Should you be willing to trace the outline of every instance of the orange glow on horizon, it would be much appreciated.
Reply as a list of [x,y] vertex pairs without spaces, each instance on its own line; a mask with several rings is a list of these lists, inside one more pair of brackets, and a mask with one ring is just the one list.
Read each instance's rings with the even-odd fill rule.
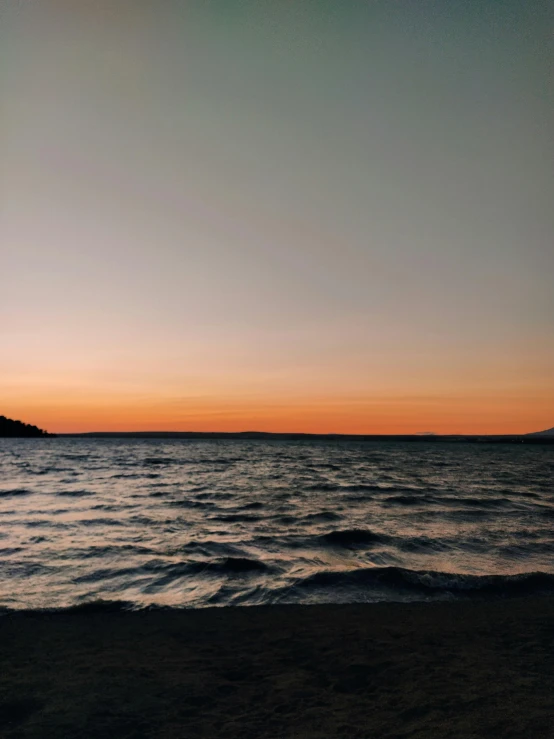
[[4,415],[37,425],[53,433],[75,433],[95,431],[170,431],[225,432],[256,431],[296,433],[391,434],[411,434],[426,432],[442,434],[514,434],[538,431],[551,426],[554,415],[554,398],[534,397],[511,398],[508,403],[504,397],[438,397],[426,397],[309,399],[304,401],[290,400],[281,402],[246,399],[231,401],[202,398],[156,401],[137,400],[124,402],[108,397],[81,402],[55,400],[43,398],[2,407]]
[[[253,344],[247,355],[214,344],[201,355],[200,349],[188,359],[156,351],[141,358],[137,352],[121,357],[84,354],[69,356],[63,368],[55,354],[44,352],[41,371],[15,365],[3,376],[4,399],[0,413],[59,434],[98,431],[188,431],[231,432],[248,431],[363,434],[406,434],[428,432],[443,434],[517,434],[543,430],[554,425],[554,388],[551,381],[552,360],[548,348],[540,350],[530,343],[516,351],[496,347],[496,357],[464,356],[454,352],[449,356],[430,358],[427,352],[402,359],[399,349],[391,359],[389,351],[370,357],[348,357],[345,351],[329,353],[329,358],[299,356],[282,363],[278,355],[258,352]],[[32,357],[26,366],[33,368]]]
[[[187,345],[188,357],[155,345],[142,355],[134,345],[121,355],[88,352],[71,353],[64,347],[44,347],[40,369],[35,369],[36,360],[30,353],[24,366],[21,351],[11,366],[7,362],[2,379],[4,398],[0,413],[60,434],[99,431],[193,431],[226,432],[255,431],[295,433],[398,434],[430,432],[441,434],[518,434],[543,430],[554,426],[554,387],[551,382],[553,358],[548,344],[529,337],[519,347],[495,345],[493,354],[467,354],[455,349],[448,355],[433,355],[430,348],[410,351],[392,345],[371,354],[368,349],[354,357],[345,346],[321,353],[283,356],[254,340],[246,347],[218,342]],[[298,345],[305,346],[310,335],[306,334]]]

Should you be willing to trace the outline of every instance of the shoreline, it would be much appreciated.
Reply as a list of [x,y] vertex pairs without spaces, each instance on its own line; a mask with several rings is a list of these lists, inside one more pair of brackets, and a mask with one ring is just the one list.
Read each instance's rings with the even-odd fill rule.
[[550,659],[554,651],[554,596],[487,600],[440,602],[264,606],[128,611],[94,606],[54,612],[11,611],[0,617],[0,736],[5,737],[188,737],[301,738],[346,737],[553,737],[554,675]]

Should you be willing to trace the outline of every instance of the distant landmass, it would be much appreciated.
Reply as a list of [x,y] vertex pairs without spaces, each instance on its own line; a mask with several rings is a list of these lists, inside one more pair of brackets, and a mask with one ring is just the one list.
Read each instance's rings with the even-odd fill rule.
[[51,434],[33,425],[27,424],[20,421],[7,418],[4,416],[0,416],[0,437],[22,438],[39,437],[52,436]]
[[543,434],[509,435],[441,435],[426,432],[422,434],[389,435],[329,434],[255,432],[251,431],[239,432],[147,431],[143,432],[134,431],[130,432],[95,432],[68,434],[59,435],[84,438],[158,439],[182,439],[197,440],[218,439],[222,440],[231,439],[241,440],[326,441],[394,441],[435,443],[444,442],[503,443],[554,444],[554,435]]
[[528,436],[539,437],[554,437],[554,427],[552,428],[538,432],[534,432],[530,434],[528,434]]
[[446,442],[516,443],[554,443],[554,427],[543,431],[514,435],[478,435],[456,434],[443,435],[430,432],[424,432],[417,434],[371,434],[367,435],[353,434],[331,434],[258,432],[254,431],[234,432],[157,431],[105,432],[100,431],[94,432],[59,434],[51,434],[44,430],[30,424],[0,416],[0,437],[24,438],[61,436],[62,437],[98,438],[175,439],[214,439],[261,440],[308,440],[381,441]]

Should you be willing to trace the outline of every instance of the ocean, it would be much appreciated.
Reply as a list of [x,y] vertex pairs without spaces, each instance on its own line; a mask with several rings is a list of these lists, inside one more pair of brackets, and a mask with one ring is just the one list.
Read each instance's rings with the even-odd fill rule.
[[287,603],[332,603],[460,599],[554,593],[554,446],[422,442],[286,441],[96,439],[60,438],[0,440],[0,609],[56,609],[114,600],[129,608],[230,606]]

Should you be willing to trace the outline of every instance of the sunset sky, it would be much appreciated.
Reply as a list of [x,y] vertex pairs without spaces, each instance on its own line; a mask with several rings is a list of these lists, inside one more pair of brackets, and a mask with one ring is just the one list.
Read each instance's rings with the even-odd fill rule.
[[554,163],[553,6],[545,1],[233,0],[26,2],[6,0],[0,14],[0,413],[58,432],[105,430],[251,430],[363,433],[522,433],[554,426]]

